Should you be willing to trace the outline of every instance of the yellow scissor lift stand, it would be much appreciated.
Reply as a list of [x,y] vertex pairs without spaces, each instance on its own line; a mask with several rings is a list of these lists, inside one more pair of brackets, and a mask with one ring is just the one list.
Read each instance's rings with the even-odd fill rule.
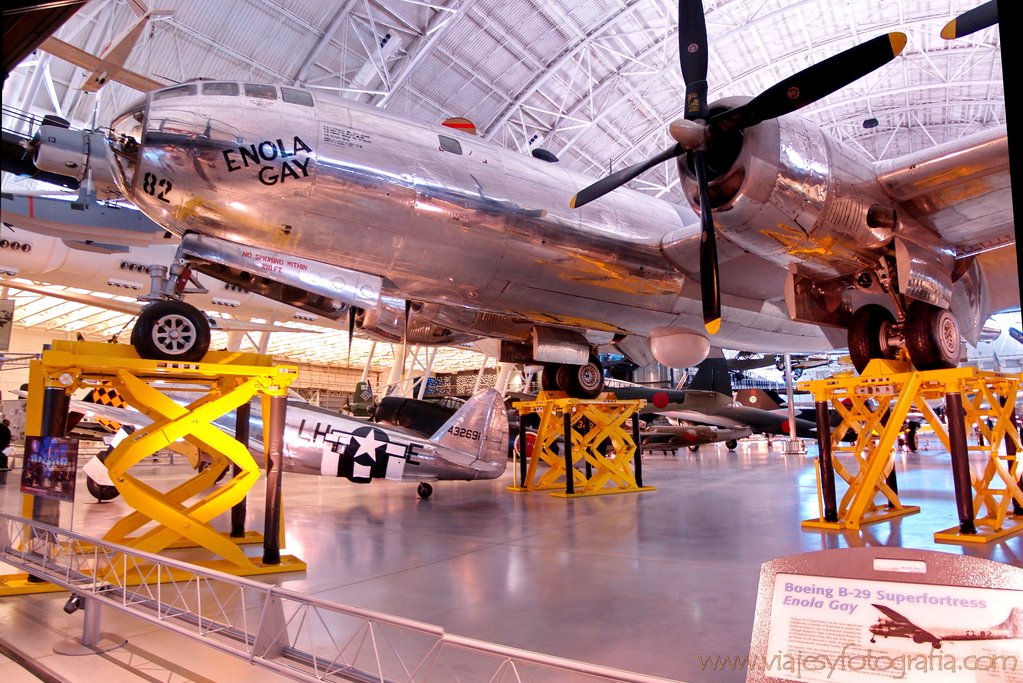
[[[293,556],[282,556],[280,565],[263,565],[246,556],[237,543],[251,543],[255,532],[247,532],[245,539],[233,539],[213,528],[209,522],[243,500],[262,473],[247,447],[212,424],[214,420],[260,395],[266,415],[269,396],[284,396],[298,372],[295,366],[274,365],[272,357],[261,354],[220,351],[210,351],[201,362],[189,363],[140,359],[132,346],[102,343],[53,341],[52,348],[31,364],[26,425],[42,425],[44,387],[60,387],[70,394],[78,389],[101,386],[113,388],[130,406],[154,421],[122,440],[104,460],[111,480],[133,512],[115,523],[103,540],[154,553],[173,547],[203,547],[221,559],[192,562],[198,565],[236,575],[252,575],[306,570],[306,564]],[[164,494],[128,473],[138,462],[181,439],[211,456],[213,464]],[[231,462],[239,466],[239,473],[226,483],[195,501],[190,500],[210,489]],[[161,383],[176,392],[194,392],[197,398],[185,407],[177,403],[158,388]],[[24,516],[31,517],[32,497],[26,494]],[[156,526],[136,537],[129,536],[151,522]],[[146,577],[123,577],[129,584],[147,582]],[[47,584],[34,584],[39,589],[56,588]],[[37,592],[29,585],[24,592]]]
[[[613,394],[606,393],[593,400],[568,398],[564,392],[540,392],[536,400],[513,403],[521,416],[533,413],[539,414],[541,420],[526,471],[518,486],[507,487],[509,491],[559,490],[552,496],[570,498],[621,493],[656,490],[656,487],[639,485],[632,468],[637,449],[636,441],[623,425],[646,404],[646,400],[617,400]],[[563,439],[570,444],[570,465],[566,468],[566,456],[553,451],[557,439]],[[599,446],[609,440],[614,455],[601,454]],[[592,473],[588,476],[573,465],[582,459]],[[538,465],[545,462],[550,468],[537,479]],[[573,476],[570,486],[568,472]],[[571,432],[566,439],[566,429]]]
[[[1015,453],[1000,453],[1000,444],[1006,439],[1020,451],[1020,435],[1012,417],[1021,375],[991,372],[969,367],[915,372],[909,364],[901,361],[873,360],[861,375],[802,382],[798,388],[812,392],[816,402],[827,402],[842,418],[841,424],[832,430],[830,441],[832,455],[853,455],[849,468],[833,457],[833,468],[849,485],[837,509],[838,521],[826,521],[819,466],[817,486],[821,517],[802,521],[803,528],[858,529],[863,525],[918,512],[918,507],[903,505],[886,479],[894,465],[894,447],[910,409],[916,407],[948,451],[953,452],[949,431],[926,401],[945,398],[950,394],[961,394],[964,411],[963,444],[968,426],[977,424],[988,446],[965,446],[971,454],[984,454],[985,464],[983,475],[969,468],[976,533],[963,533],[955,527],[934,534],[935,541],[956,542],[993,542],[1023,529],[1023,519],[1008,515],[1013,499],[1023,506],[1023,493],[1019,484],[1023,468]],[[857,436],[853,446],[843,445],[842,439],[850,430]]]

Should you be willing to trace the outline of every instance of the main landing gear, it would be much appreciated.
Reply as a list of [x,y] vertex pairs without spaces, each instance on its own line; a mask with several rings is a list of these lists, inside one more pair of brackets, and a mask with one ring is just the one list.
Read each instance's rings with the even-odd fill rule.
[[570,398],[594,399],[602,393],[604,386],[603,370],[599,360],[595,354],[591,354],[587,363],[583,365],[574,365],[555,363],[545,363],[541,378],[541,388],[545,391],[561,391],[567,393]]
[[865,305],[856,311],[853,322],[848,331],[848,344],[853,365],[860,374],[871,360],[876,358],[893,360],[897,358],[900,349],[905,349],[916,369],[924,371],[957,367],[960,353],[960,335],[956,319],[950,311],[919,301],[913,301],[906,310],[903,321],[896,321],[895,317],[888,309],[876,304]]

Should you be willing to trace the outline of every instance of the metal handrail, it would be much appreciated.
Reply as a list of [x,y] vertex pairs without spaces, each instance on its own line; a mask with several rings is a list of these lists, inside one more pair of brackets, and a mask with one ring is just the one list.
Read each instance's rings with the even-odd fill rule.
[[[0,560],[98,602],[296,680],[313,682],[330,681],[433,683],[461,680],[510,680],[648,683],[672,683],[666,679],[542,654],[446,633],[441,627],[357,607],[339,604],[279,587],[111,543],[0,512]],[[139,578],[151,581],[129,585]]]

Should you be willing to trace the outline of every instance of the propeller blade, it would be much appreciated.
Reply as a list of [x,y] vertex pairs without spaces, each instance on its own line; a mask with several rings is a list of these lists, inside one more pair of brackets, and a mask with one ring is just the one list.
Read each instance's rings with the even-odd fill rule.
[[742,129],[795,111],[830,94],[877,69],[900,54],[906,43],[905,33],[892,32],[863,43],[813,65],[777,83],[746,104],[713,117],[709,123],[712,133],[721,133],[735,129]]
[[998,22],[997,0],[992,0],[960,15],[948,23],[942,30],[940,34],[942,38],[949,40],[962,37],[993,25]]
[[712,211],[710,206],[708,185],[703,150],[693,153],[693,163],[699,189],[700,216],[701,221],[700,264],[701,292],[704,324],[709,334],[716,334],[720,327],[721,319],[719,277],[715,234]]
[[708,44],[704,11],[702,0],[679,0],[679,55],[682,75],[687,87],[685,98],[685,118],[691,120],[706,120],[708,116],[708,107],[707,98]]
[[647,160],[621,170],[601,179],[580,191],[572,198],[569,204],[570,208],[578,208],[599,198],[630,181],[647,170],[667,160],[681,155],[685,150],[677,144],[663,152]]

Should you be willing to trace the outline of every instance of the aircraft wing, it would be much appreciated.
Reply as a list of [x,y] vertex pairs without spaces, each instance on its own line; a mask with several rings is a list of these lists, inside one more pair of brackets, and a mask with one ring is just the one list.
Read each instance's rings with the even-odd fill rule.
[[121,424],[128,424],[138,428],[144,428],[153,422],[150,418],[131,408],[117,407],[84,401],[72,398],[69,405],[70,411],[81,413],[90,418],[100,418]]
[[893,609],[887,606],[878,604],[871,604],[888,618],[897,623],[911,626],[915,626],[907,618]]
[[[91,295],[50,288],[38,285],[0,280],[0,285],[9,287],[13,289],[59,298],[76,303],[103,308],[134,316],[139,314],[144,304],[137,302],[128,302]],[[212,330],[248,332],[286,332],[319,334],[318,331],[292,328],[270,324],[260,323],[224,318],[209,318]]]
[[691,423],[726,428],[739,428],[748,426],[746,424],[730,418],[718,415],[710,415],[694,411],[671,411],[661,413],[662,415],[686,421]]
[[[132,408],[116,407],[112,405],[90,402],[78,399],[69,399],[69,411],[83,414],[90,418],[101,418],[113,422],[132,425],[137,428],[145,427],[153,423],[152,419]],[[24,391],[17,390],[10,393],[21,398],[27,398],[28,394]]]
[[962,254],[968,254],[1014,241],[1014,224],[1011,207],[1011,186],[1006,128],[1002,126],[985,131],[936,147],[878,164],[878,178],[886,190],[912,216],[938,233]]
[[938,637],[914,624],[907,618],[893,609],[887,606],[878,604],[871,604],[884,615],[893,621],[896,625],[905,627],[912,630],[913,634],[920,634],[924,636],[929,640],[936,641],[940,640]]
[[[91,72],[95,71],[101,67],[102,60],[98,57],[54,37],[50,37],[41,44],[40,48],[51,54]],[[167,84],[160,83],[134,72],[121,68],[114,68],[109,75],[109,78],[137,90],[145,92],[163,87]]]

